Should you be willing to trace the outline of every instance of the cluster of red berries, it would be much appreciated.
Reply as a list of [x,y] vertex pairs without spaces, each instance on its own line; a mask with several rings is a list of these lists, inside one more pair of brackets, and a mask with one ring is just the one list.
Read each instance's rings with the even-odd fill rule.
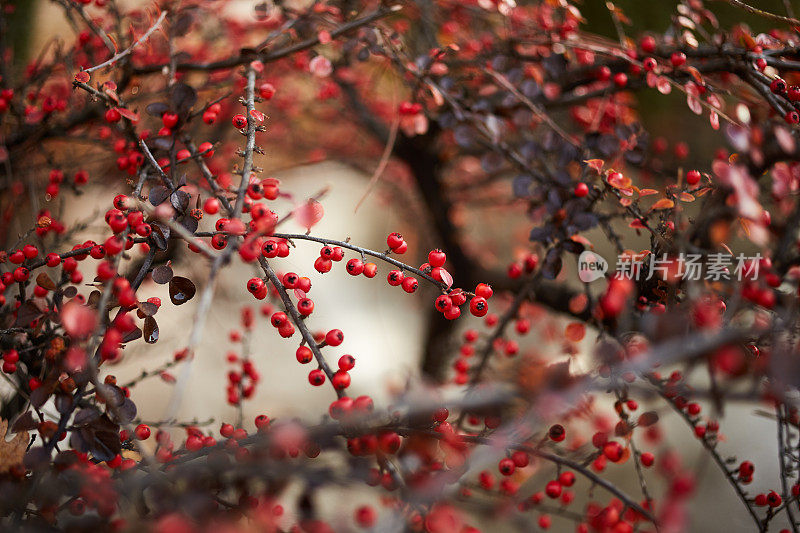
[[230,370],[227,375],[228,379],[228,384],[226,389],[227,401],[230,405],[237,406],[245,399],[249,399],[254,395],[260,376],[255,367],[253,362],[248,358],[241,358],[234,353],[229,353],[226,357],[226,361],[232,365],[240,365],[240,370]]
[[2,367],[3,372],[7,374],[13,374],[17,369],[17,363],[19,362],[20,358],[19,354],[17,350],[12,348],[6,351],[2,354],[2,358],[3,362]]
[[392,232],[387,238],[387,244],[389,248],[393,253],[398,254],[404,254],[407,250],[408,246],[406,242],[401,234],[397,232]]
[[539,262],[539,258],[536,254],[530,253],[525,255],[521,262],[519,261],[510,264],[507,270],[507,274],[510,279],[518,279],[524,274],[532,274],[536,269]]
[[[64,173],[59,169],[52,169],[49,174],[49,182],[45,190],[46,194],[51,198],[55,198],[59,194],[61,185],[64,180]],[[85,185],[88,182],[89,176],[88,172],[84,170],[80,170],[75,173],[73,180],[73,183],[77,186]]]
[[786,107],[786,111],[784,117],[785,122],[792,125],[800,123],[800,114],[797,113],[800,108],[800,86],[788,86],[785,80],[779,77],[775,77],[771,82],[769,87],[771,92],[777,96],[782,97],[781,101]]
[[211,105],[203,112],[202,119],[205,123],[210,125],[214,123],[217,119],[219,114],[222,110],[222,106],[218,103],[215,103]]
[[[344,252],[341,247],[335,246],[330,246],[326,245],[321,248],[319,257],[314,261],[314,266],[317,271],[321,273],[328,273],[332,268],[332,263],[341,261],[344,256]],[[348,267],[348,272],[352,274],[352,273]]]
[[7,88],[0,90],[0,113],[4,113],[9,109],[11,102],[14,97],[14,89]]

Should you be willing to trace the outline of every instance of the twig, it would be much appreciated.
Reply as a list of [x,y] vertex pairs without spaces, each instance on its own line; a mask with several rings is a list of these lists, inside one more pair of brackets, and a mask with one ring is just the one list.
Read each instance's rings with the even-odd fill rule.
[[84,70],[86,73],[91,73],[104,67],[112,65],[132,52],[134,48],[149,38],[149,37],[162,23],[166,16],[167,11],[162,11],[156,22],[146,31],[144,35],[125,50],[113,56],[113,57],[102,63]]
[[800,26],[800,21],[790,16],[784,16],[765,11],[754,7],[740,0],[723,0],[750,13],[766,18],[790,24],[796,26]]

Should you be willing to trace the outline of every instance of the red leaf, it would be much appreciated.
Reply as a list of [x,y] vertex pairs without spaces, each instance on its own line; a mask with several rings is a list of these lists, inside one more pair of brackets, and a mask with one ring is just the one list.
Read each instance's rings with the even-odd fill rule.
[[586,160],[584,161],[589,167],[593,169],[594,169],[599,175],[605,163],[605,161],[601,159],[589,159],[591,160]]
[[440,272],[441,279],[442,281],[447,287],[448,288],[452,287],[454,281],[451,274],[446,270],[442,267],[439,272]]
[[253,109],[250,113],[251,117],[259,122],[263,122],[265,119],[265,114],[257,110]]
[[84,71],[80,72],[76,73],[74,78],[76,82],[87,83],[91,80],[90,74]]
[[139,121],[140,117],[138,113],[135,113],[125,108],[118,108],[118,110],[122,116],[134,123],[136,123]]
[[309,199],[308,201],[295,208],[293,212],[293,215],[300,225],[310,230],[314,225],[320,221],[324,213],[323,207],[317,200]]

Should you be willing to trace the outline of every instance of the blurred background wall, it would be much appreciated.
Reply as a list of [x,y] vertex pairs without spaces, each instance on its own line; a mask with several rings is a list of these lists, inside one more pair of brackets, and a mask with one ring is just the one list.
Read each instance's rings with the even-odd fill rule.
[[[348,352],[356,357],[351,394],[372,394],[380,404],[390,401],[390,391],[402,388],[408,379],[417,376],[425,314],[417,311],[431,302],[426,296],[410,296],[385,284],[386,266],[379,265],[379,274],[374,280],[346,276],[340,263],[330,275],[317,275],[312,266],[320,246],[301,242],[288,258],[279,262],[279,269],[311,275],[316,308],[311,322],[314,329],[342,328],[346,341],[334,351],[337,356]],[[397,212],[376,193],[354,214],[354,207],[369,178],[348,166],[331,161],[275,174],[300,199],[329,184],[330,191],[323,201],[326,216],[316,232],[338,239],[350,238],[358,244],[382,250],[387,232],[421,230],[410,222],[408,213]],[[232,419],[237,411],[225,403],[228,339],[229,330],[238,329],[241,305],[259,306],[242,285],[252,275],[250,267],[238,264],[222,275],[204,335],[176,415],[180,419]],[[280,339],[269,327],[258,327],[252,341],[252,356],[262,376],[256,397],[245,404],[244,418],[250,428],[255,415],[265,413],[272,417],[317,418],[334,396],[328,387],[311,388],[305,379],[310,366],[299,366],[293,357],[297,341]],[[664,432],[670,445],[680,449],[699,478],[692,519],[693,531],[750,531],[744,508],[736,503],[734,493],[701,449],[684,423],[664,411]],[[770,419],[756,414],[752,405],[731,404],[722,420],[726,441],[720,445],[728,453],[754,461],[758,467],[751,493],[777,488],[769,482],[777,479],[777,458],[773,445],[775,426]],[[649,91],[640,94],[642,121],[655,135],[684,130],[691,149],[690,159],[702,167],[714,148],[721,144],[721,137],[707,126],[706,119],[695,115],[678,102],[680,94],[665,96]],[[157,316],[162,334],[155,351],[139,344],[129,346],[121,363],[107,368],[123,382],[171,358],[175,350],[185,346],[197,299],[179,308],[167,304]],[[30,57],[51,38],[69,29],[61,19],[61,8],[51,1],[18,1],[19,12],[11,29],[17,57]],[[617,3],[631,19],[630,35],[643,30],[663,30],[675,12],[676,1],[621,0]],[[154,421],[162,419],[171,400],[170,388],[155,377],[136,387],[137,401],[142,419]],[[116,192],[96,186],[77,203],[69,204],[65,222],[84,219],[89,211],[108,204]],[[616,39],[604,0],[586,0],[581,7],[590,29]],[[724,26],[744,20],[760,31],[768,29],[768,25],[721,1],[710,3]],[[609,478],[633,494],[638,490],[631,465],[609,469]],[[196,255],[194,260],[177,262],[175,272],[201,281],[208,265]],[[256,1],[236,0],[227,3],[224,8],[248,17]],[[168,303],[165,287],[146,282],[139,292],[143,297],[158,296]],[[758,8],[781,12],[783,0],[758,0]],[[81,238],[99,238],[102,226],[90,226]],[[286,230],[303,231],[295,226]]]

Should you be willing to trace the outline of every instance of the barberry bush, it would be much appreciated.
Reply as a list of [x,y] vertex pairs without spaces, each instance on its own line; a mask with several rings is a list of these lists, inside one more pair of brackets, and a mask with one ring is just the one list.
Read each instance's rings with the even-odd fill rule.
[[[681,0],[655,31],[639,31],[612,2],[477,0],[254,2],[247,16],[233,15],[222,0],[161,0],[133,10],[117,0],[54,0],[74,34],[25,57],[7,39],[25,2],[2,0],[0,18],[0,165],[2,176],[0,326],[4,391],[0,424],[0,517],[5,531],[412,531],[539,530],[616,532],[688,530],[698,514],[714,513],[693,495],[699,477],[683,454],[696,446],[721,481],[714,491],[728,504],[712,522],[743,515],[749,531],[800,529],[799,194],[800,26],[789,0],[768,11],[741,1]],[[241,314],[233,318],[218,383],[239,413],[269,381],[272,346],[291,345],[309,378],[295,385],[329,390],[314,420],[270,419],[270,404],[254,419],[144,422],[137,411],[137,384],[160,379],[165,405],[187,385],[185,369],[202,345],[219,278],[234,264],[248,264],[253,277],[238,280]],[[348,331],[315,326],[314,281],[322,276],[355,276],[365,284],[387,284],[419,301],[427,324],[418,384],[396,394],[390,405],[348,393],[356,361],[382,354],[346,354]],[[378,250],[325,231],[325,187],[292,195],[267,170],[337,158],[372,170],[356,201],[377,193],[392,207],[422,213],[407,239],[393,231]],[[115,365],[136,345],[159,350],[158,319],[191,301],[194,319],[174,333],[183,345],[169,361],[126,382],[115,378]],[[103,240],[85,241],[82,224],[66,222],[62,209],[87,194],[87,185],[114,190],[113,203],[102,206]],[[730,414],[734,402],[769,420],[774,431],[747,441],[772,450],[777,464],[761,465],[725,433],[749,422]],[[301,247],[319,249],[319,257],[294,273],[284,260]],[[272,331],[272,344],[252,351],[248,340],[254,331]],[[612,20],[612,34],[599,32],[582,10]],[[715,7],[733,10],[740,22],[719,22]],[[189,263],[207,263],[207,275],[190,280]],[[152,295],[156,284],[168,286],[169,302]],[[304,234],[283,231],[289,220],[308,230]],[[330,313],[348,314],[347,301]]]

